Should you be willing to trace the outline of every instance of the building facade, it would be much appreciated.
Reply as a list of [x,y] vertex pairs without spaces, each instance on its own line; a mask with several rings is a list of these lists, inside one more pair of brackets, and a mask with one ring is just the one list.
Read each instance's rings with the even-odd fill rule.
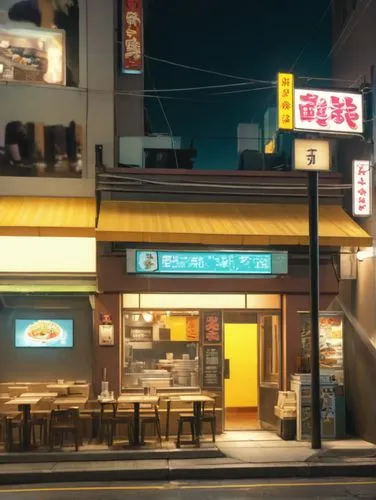
[[[375,164],[375,107],[375,80],[374,71],[376,59],[373,49],[376,35],[373,26],[376,16],[376,6],[374,2],[337,0],[333,2],[333,45],[331,51],[334,85],[349,88],[363,88],[366,101],[366,140],[356,139],[338,141],[338,165],[346,183],[352,183],[352,161],[358,159],[371,161],[373,168]],[[349,391],[348,410],[352,425],[352,430],[364,438],[376,442],[376,433],[372,423],[376,415],[376,408],[372,395],[376,389],[373,383],[375,372],[376,311],[372,304],[376,297],[376,282],[374,250],[374,245],[357,262],[357,281],[343,281],[340,286],[341,307],[346,311],[348,320],[348,335],[346,340],[347,378]],[[375,238],[375,215],[367,218],[361,218],[357,221]],[[345,199],[345,207],[351,212],[352,202],[351,191]]]

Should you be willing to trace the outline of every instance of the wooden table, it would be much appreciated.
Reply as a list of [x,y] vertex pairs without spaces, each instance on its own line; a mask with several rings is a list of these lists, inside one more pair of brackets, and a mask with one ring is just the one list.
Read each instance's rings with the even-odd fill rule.
[[71,407],[83,405],[86,405],[88,398],[84,396],[75,396],[71,395],[73,396],[69,396],[57,397],[54,401],[54,406],[55,404],[59,410],[61,406],[67,406]]
[[209,402],[214,402],[214,399],[209,396],[202,394],[195,395],[180,395],[180,401],[184,402],[193,403],[193,410],[195,418],[195,431],[196,429],[195,438],[195,446],[200,447],[201,423],[202,407],[202,403]]
[[59,393],[51,392],[42,392],[38,393],[24,393],[20,395],[21,398],[36,397],[40,397],[41,399],[50,398],[57,398],[58,394]]
[[139,395],[122,395],[117,399],[118,404],[133,404],[134,408],[133,438],[133,442],[136,446],[140,445],[140,404],[147,404],[154,405],[158,404],[159,398],[158,396],[144,395]]
[[22,449],[26,450],[30,449],[31,445],[31,438],[30,434],[31,428],[31,405],[35,405],[39,403],[42,398],[34,396],[27,395],[27,397],[19,397],[10,400],[5,403],[5,405],[9,405],[18,406],[18,410],[23,412],[23,438]]

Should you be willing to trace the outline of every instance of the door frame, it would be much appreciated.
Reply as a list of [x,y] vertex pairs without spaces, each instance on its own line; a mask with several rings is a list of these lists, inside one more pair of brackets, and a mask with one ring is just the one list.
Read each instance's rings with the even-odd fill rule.
[[[257,410],[259,417],[260,397],[260,326],[259,324],[260,310],[250,310],[247,312],[251,312],[256,315],[257,319],[256,325],[257,327],[257,397],[258,401]],[[222,385],[223,389],[222,416],[222,428],[225,433],[226,429],[226,406],[225,401],[226,395],[225,372],[224,374],[225,364],[225,343],[226,339],[225,328],[226,323],[224,321],[223,324],[223,381]],[[256,323],[247,323],[251,325]]]
[[[259,386],[258,385],[259,395],[259,408],[261,408],[261,403],[262,399],[261,394],[262,390],[276,391],[278,396],[278,391],[280,391],[282,386],[283,375],[282,371],[283,367],[283,336],[282,327],[283,313],[282,308],[279,310],[265,310],[257,312],[258,322],[259,344],[259,376],[258,380]],[[279,352],[278,369],[279,372],[278,377],[278,383],[265,383],[261,384],[261,371],[262,369],[260,361],[261,359],[261,319],[268,316],[278,316],[278,334],[279,332],[278,345]],[[264,421],[264,424],[267,424],[268,428],[267,430],[274,430],[274,424]],[[260,418],[259,418],[260,424],[263,424]],[[259,417],[260,417],[261,413],[259,409]],[[261,430],[264,428],[262,426]]]

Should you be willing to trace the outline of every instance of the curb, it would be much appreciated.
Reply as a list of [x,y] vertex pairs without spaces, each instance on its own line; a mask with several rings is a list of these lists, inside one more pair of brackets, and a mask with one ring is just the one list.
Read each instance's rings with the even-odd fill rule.
[[376,464],[373,462],[349,465],[341,463],[321,464],[294,463],[288,464],[232,464],[183,467],[172,467],[166,465],[147,468],[101,469],[90,468],[90,470],[85,469],[65,470],[60,471],[55,469],[36,471],[26,471],[18,472],[14,470],[0,470],[0,485],[34,484],[84,482],[125,481],[162,481],[185,480],[230,480],[251,479],[306,478],[341,477],[376,477]]
[[158,460],[162,459],[167,460],[207,459],[224,458],[225,454],[218,449],[212,449],[186,450],[182,449],[176,450],[130,450],[102,452],[65,452],[30,453],[12,453],[0,454],[0,465],[13,464],[44,463],[94,462],[115,461],[122,461]]

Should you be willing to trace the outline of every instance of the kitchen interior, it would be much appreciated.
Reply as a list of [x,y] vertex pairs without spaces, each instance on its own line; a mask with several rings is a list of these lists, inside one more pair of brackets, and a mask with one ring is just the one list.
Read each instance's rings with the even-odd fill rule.
[[198,311],[140,311],[124,313],[124,366],[122,390],[141,390],[146,387],[153,388],[159,391],[170,390],[174,388],[187,390],[198,389],[200,385],[199,368],[199,331],[200,319]]

